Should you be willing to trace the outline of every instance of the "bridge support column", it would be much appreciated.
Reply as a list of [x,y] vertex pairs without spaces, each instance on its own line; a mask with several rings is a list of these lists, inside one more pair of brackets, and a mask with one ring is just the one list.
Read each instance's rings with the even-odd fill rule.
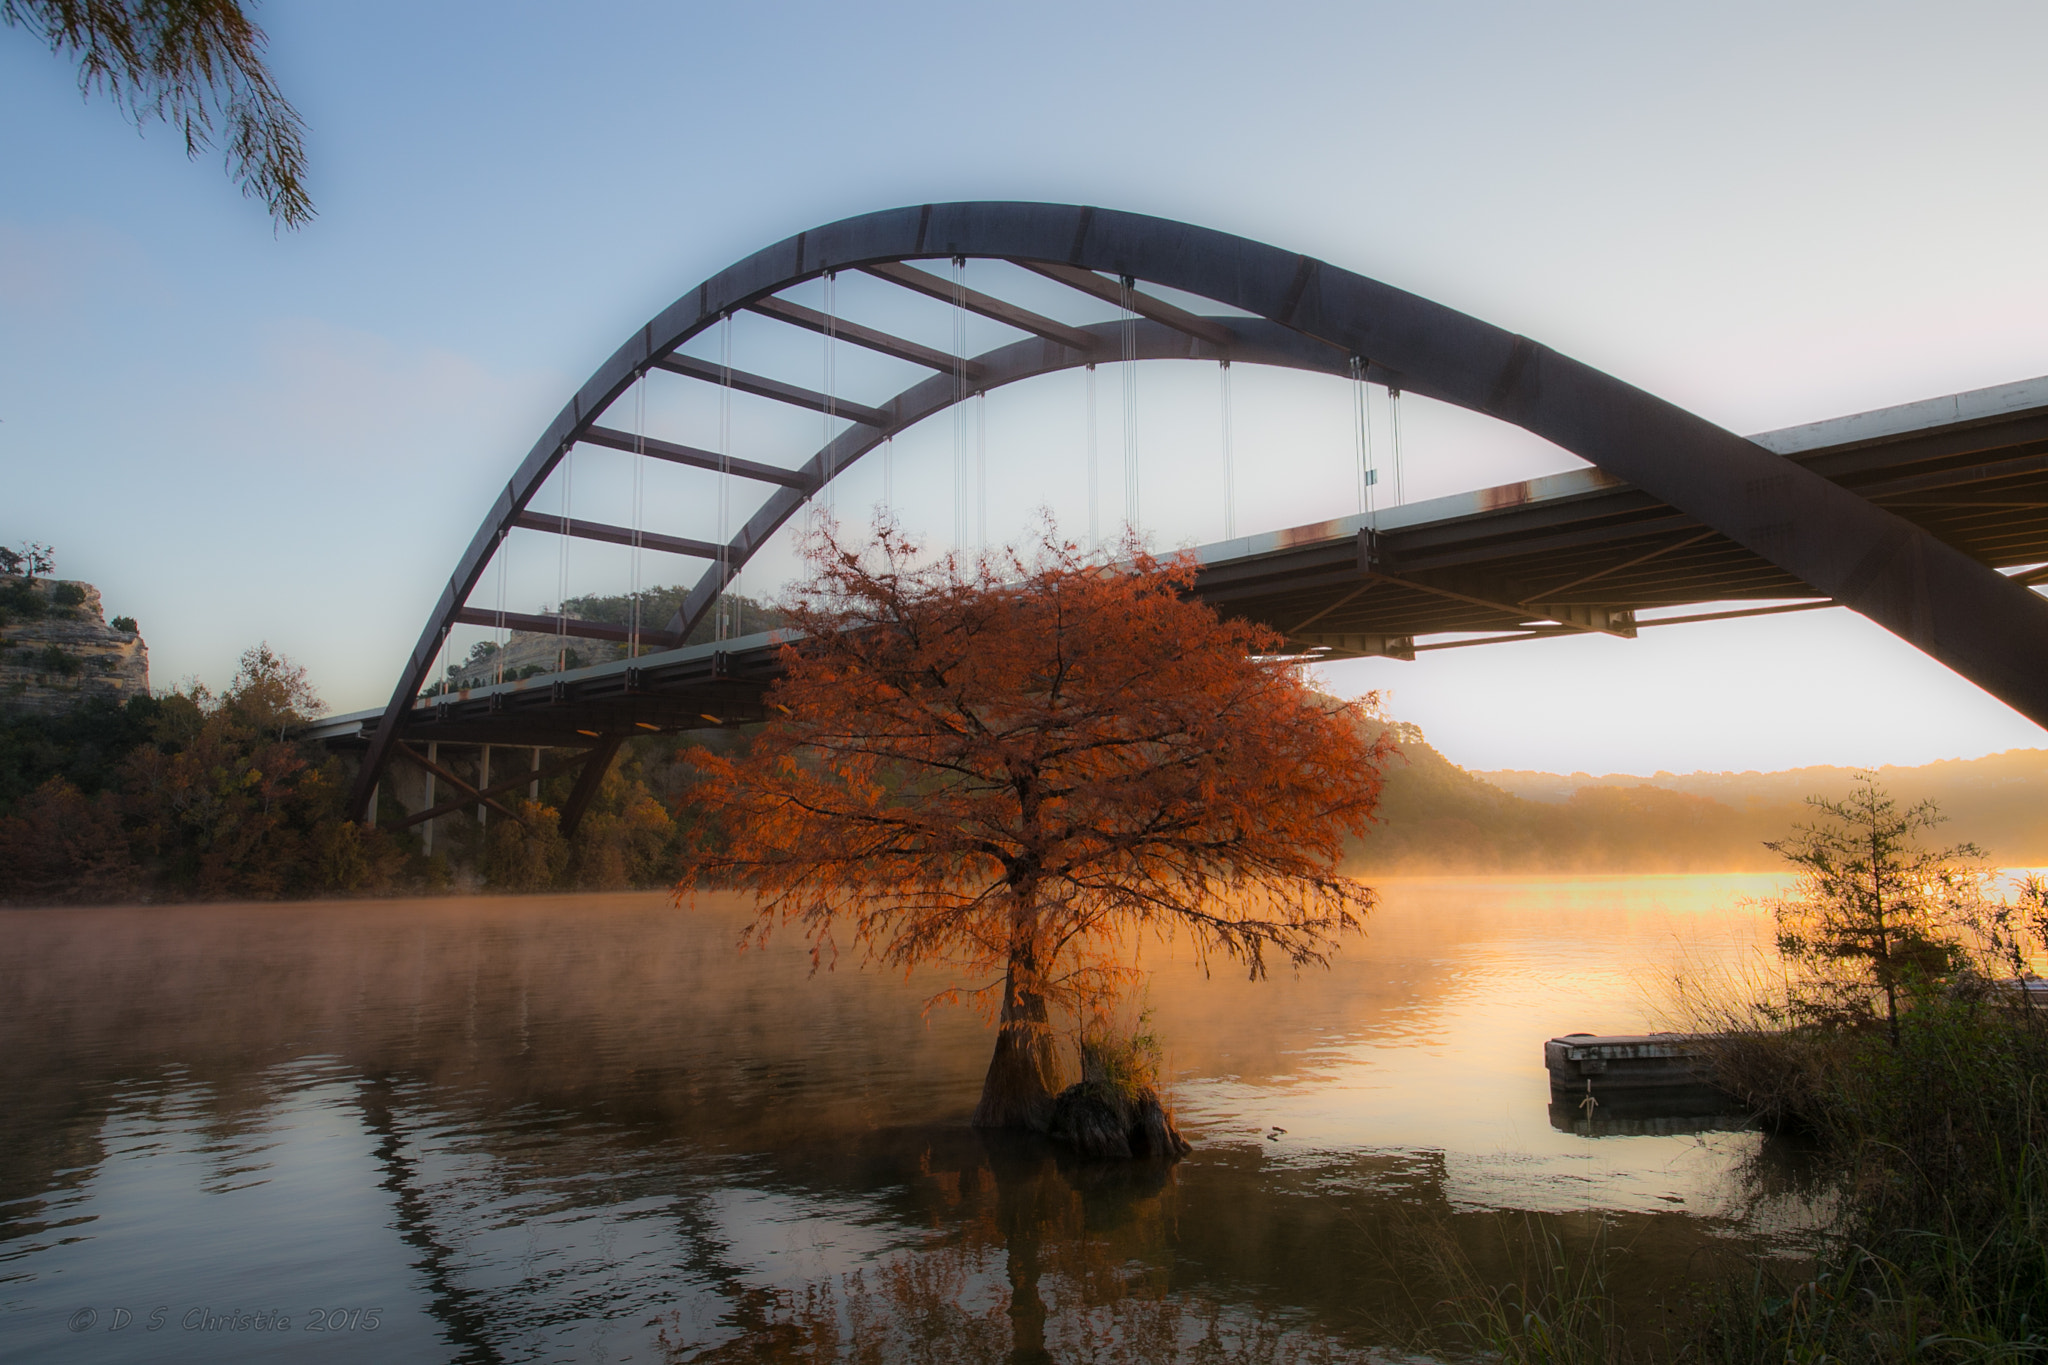
[[560,828],[565,837],[573,836],[590,803],[597,793],[623,741],[622,737],[608,736],[593,746],[563,811]]
[[[431,857],[433,850],[433,837],[436,820],[430,819],[422,823],[422,850],[424,855]],[[432,809],[436,803],[436,774],[429,768],[425,778],[425,809]],[[429,763],[438,763],[438,743],[430,741],[427,745]]]
[[[481,748],[479,760],[479,773],[477,786],[480,791],[489,789],[491,772],[491,745],[485,743]],[[477,807],[477,818],[480,828],[487,827],[488,806],[480,801]]]
[[[536,775],[529,784],[528,802],[538,805],[540,798],[540,781]],[[530,770],[537,775],[541,766],[541,750],[540,746],[534,746],[531,751],[531,759]]]

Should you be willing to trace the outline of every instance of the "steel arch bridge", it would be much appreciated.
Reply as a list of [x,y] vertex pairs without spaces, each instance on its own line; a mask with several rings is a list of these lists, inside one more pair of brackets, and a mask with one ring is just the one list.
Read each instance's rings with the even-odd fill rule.
[[[1122,360],[1199,359],[1286,367],[1385,384],[1510,422],[1589,462],[1595,469],[1481,494],[1427,526],[1414,515],[1350,519],[1206,550],[1199,591],[1223,609],[1271,620],[1305,649],[1412,657],[1417,633],[1492,630],[1502,640],[1581,631],[1634,635],[1636,607],[1711,601],[1794,598],[1856,610],[2041,724],[2048,725],[2048,606],[2011,567],[2048,559],[2048,391],[2004,402],[1990,418],[1925,424],[1827,444],[1747,439],[1524,337],[1316,258],[1197,226],[1093,207],[983,201],[908,207],[841,220],[771,245],[707,279],[637,330],[580,388],[520,462],[460,558],[381,711],[326,730],[362,751],[351,810],[360,819],[409,731],[466,742],[583,746],[590,758],[564,821],[572,824],[624,734],[691,723],[700,701],[656,705],[661,689],[759,687],[771,648],[675,651],[757,550],[817,491],[892,436],[974,394],[1063,369]],[[637,637],[671,653],[483,695],[421,702],[421,690],[452,628],[462,623],[620,640],[622,631],[577,620],[473,608],[467,602],[509,532],[519,528],[697,556],[709,564],[666,626]],[[730,475],[765,486],[768,495],[727,545],[568,518],[530,506],[549,476],[579,442]],[[606,411],[652,370],[667,372],[848,420],[800,465],[764,465],[607,426]],[[873,406],[685,356],[679,348],[741,310],[926,368],[931,375]],[[854,270],[1004,324],[1024,338],[976,356],[957,356],[823,313],[780,296],[795,285]],[[1125,311],[1131,322],[1076,326],[975,290],[916,262],[1005,261]],[[1146,285],[1217,302],[1225,312],[1206,316],[1146,292]],[[444,774],[474,802],[499,789]]]

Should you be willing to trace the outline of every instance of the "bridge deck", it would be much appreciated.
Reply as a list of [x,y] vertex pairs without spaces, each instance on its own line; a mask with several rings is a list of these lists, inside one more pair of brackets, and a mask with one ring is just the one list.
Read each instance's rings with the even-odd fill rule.
[[[1706,603],[1776,603],[1763,611],[1830,606],[1813,588],[1623,481],[1590,468],[1199,548],[1198,593],[1226,612],[1267,622],[1301,648],[1337,656],[1408,655],[1418,650],[1591,631],[1632,635],[1638,627],[1703,619],[1682,611]],[[2003,569],[2048,563],[2048,377],[1761,434],[1750,438],[1885,507],[1986,564]],[[774,674],[781,637],[773,633],[680,649],[428,699],[413,707],[402,739],[576,747],[640,731],[692,729],[760,719],[762,692]],[[360,744],[382,714],[368,711],[325,719],[306,733],[334,745]],[[1643,619],[1637,613],[1672,609],[1680,615]]]
[[[1468,633],[1520,639],[1594,629],[1632,635],[1639,612],[1721,603],[1829,604],[1812,587],[1624,482],[1591,468],[1203,548],[1202,594],[1223,609],[1269,622],[1306,646],[1325,645],[1340,654],[1401,653],[1468,642],[1447,639],[1416,645],[1416,637]],[[2048,561],[2048,377],[1753,436],[1753,440],[1859,493],[1984,563],[2003,569]]]
[[[594,747],[604,740],[644,732],[686,730],[762,720],[762,693],[775,674],[785,632],[773,631],[647,654],[631,661],[622,660],[424,698],[414,706],[401,737],[406,740],[555,747]],[[343,748],[359,744],[381,721],[381,709],[322,718],[302,731],[302,736]]]

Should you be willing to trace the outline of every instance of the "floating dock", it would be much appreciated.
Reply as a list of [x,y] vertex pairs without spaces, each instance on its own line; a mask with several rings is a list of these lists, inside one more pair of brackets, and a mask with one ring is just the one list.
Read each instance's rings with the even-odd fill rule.
[[1746,1128],[1754,1123],[1741,1106],[1710,1083],[1704,1036],[1682,1034],[1594,1035],[1581,1033],[1552,1038],[1543,1045],[1551,1092],[1549,1115],[1553,1128],[1583,1136],[1662,1135]]
[[1708,1083],[1702,1039],[1694,1035],[1661,1033],[1633,1035],[1570,1034],[1550,1039],[1544,1044],[1544,1056],[1553,1090],[1577,1094],[1703,1086]]

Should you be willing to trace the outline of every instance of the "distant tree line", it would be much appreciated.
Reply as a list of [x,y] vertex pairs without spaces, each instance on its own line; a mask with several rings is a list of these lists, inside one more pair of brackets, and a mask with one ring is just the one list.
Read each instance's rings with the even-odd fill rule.
[[1563,802],[1543,802],[1517,797],[1448,762],[1413,726],[1394,724],[1392,737],[1398,755],[1389,765],[1379,824],[1355,845],[1350,867],[1359,872],[1559,873],[1656,872],[1770,870],[1781,864],[1766,844],[1797,817],[1798,805],[1736,806],[1648,784],[1632,787],[1582,786]]
[[[338,894],[399,894],[473,887],[520,891],[576,887],[607,889],[670,883],[692,830],[669,813],[680,797],[678,755],[692,741],[654,735],[635,741],[616,759],[574,841],[561,836],[556,813],[573,777],[543,782],[541,803],[522,803],[525,821],[443,819],[434,854],[426,855],[417,829],[367,828],[346,819],[347,761],[293,734],[321,708],[304,670],[266,646],[247,651],[233,680],[217,694],[201,685],[119,703],[97,698],[61,715],[0,715],[0,902],[77,903],[153,899],[260,899]],[[385,827],[408,814],[388,793],[379,808]]]
[[[636,738],[621,752],[573,841],[560,835],[558,816],[574,777],[550,778],[522,821],[444,818],[430,859],[416,831],[362,831],[342,819],[347,761],[279,734],[273,710],[308,720],[311,690],[288,663],[259,648],[218,696],[200,686],[118,703],[99,698],[61,716],[0,716],[0,899],[14,902],[408,893],[470,886],[521,891],[666,885],[676,879],[687,853],[714,838],[687,797],[692,775],[683,754],[708,744],[735,750],[751,743],[746,731]],[[1470,874],[1766,870],[1782,865],[1766,844],[1793,823],[1797,807],[1737,807],[1660,788],[1583,788],[1563,803],[1518,799],[1449,763],[1411,727],[1395,724],[1377,824],[1351,844],[1345,867],[1362,875],[1439,872]],[[386,788],[379,811],[387,827],[408,814]]]
[[[221,694],[199,687],[118,703],[100,698],[61,716],[0,715],[0,901],[398,893],[473,885],[510,890],[664,885],[675,880],[686,852],[712,838],[687,796],[692,775],[682,755],[707,744],[730,749],[751,743],[746,731],[636,738],[621,752],[574,840],[561,836],[557,816],[573,777],[550,778],[523,822],[444,819],[429,859],[414,831],[344,829],[345,760],[283,737],[263,739],[276,708],[310,719],[311,689],[292,666],[260,647]],[[1361,875],[1440,872],[1486,874],[1772,870],[1783,864],[1767,845],[1798,819],[1801,806],[1772,802],[1738,806],[1653,786],[1584,788],[1556,804],[1518,798],[1451,764],[1411,726],[1395,724],[1377,824],[1350,845],[1345,867]],[[379,811],[387,827],[408,814],[386,789]]]

